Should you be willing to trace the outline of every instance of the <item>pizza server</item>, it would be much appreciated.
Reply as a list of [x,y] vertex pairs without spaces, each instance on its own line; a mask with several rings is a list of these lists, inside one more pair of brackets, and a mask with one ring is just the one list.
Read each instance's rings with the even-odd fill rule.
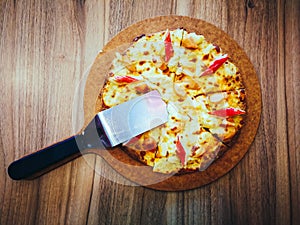
[[99,112],[82,132],[67,139],[28,155],[11,163],[8,168],[8,173],[11,178],[15,180],[34,178],[47,172],[73,159],[81,154],[85,149],[109,149],[127,141],[138,135],[154,128],[168,121],[168,115],[165,102],[161,98],[160,94],[156,91],[152,91],[143,95],[109,109]]

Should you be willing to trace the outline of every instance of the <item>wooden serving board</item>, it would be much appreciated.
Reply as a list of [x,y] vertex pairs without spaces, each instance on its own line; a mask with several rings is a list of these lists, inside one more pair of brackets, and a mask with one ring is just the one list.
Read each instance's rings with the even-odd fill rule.
[[221,47],[223,51],[229,55],[232,62],[239,68],[242,75],[247,95],[247,115],[245,124],[240,133],[235,143],[222,157],[218,159],[209,167],[205,171],[199,172],[188,173],[180,175],[166,175],[152,172],[152,168],[144,165],[129,156],[119,148],[107,151],[91,150],[90,152],[97,154],[104,158],[110,165],[114,169],[119,173],[128,179],[136,183],[156,190],[175,191],[186,190],[196,188],[207,184],[221,177],[231,170],[243,157],[248,150],[255,137],[259,125],[261,110],[261,94],[259,82],[255,71],[251,63],[243,49],[231,38],[223,31],[213,25],[198,19],[182,16],[162,16],[144,20],[130,26],[119,33],[107,43],[103,50],[96,58],[87,78],[84,97],[85,124],[87,124],[101,108],[101,103],[98,98],[106,78],[110,64],[115,55],[116,51],[121,52],[127,48],[135,37],[145,34],[149,34],[168,29],[175,29],[181,27],[185,28],[189,32],[194,32],[198,34],[203,34],[208,41],[216,44]]

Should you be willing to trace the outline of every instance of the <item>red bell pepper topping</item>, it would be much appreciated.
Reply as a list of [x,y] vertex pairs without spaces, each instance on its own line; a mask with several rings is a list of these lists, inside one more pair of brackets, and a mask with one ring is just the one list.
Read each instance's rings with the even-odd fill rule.
[[171,40],[170,32],[168,30],[166,36],[166,37],[164,41],[165,47],[165,61],[168,62],[172,56],[173,56],[174,52]]
[[185,164],[186,153],[180,141],[179,136],[177,136],[176,147],[176,152],[182,164],[183,167]]
[[210,112],[209,113],[209,114],[218,116],[223,117],[230,117],[238,115],[241,115],[247,113],[243,110],[239,109],[236,109],[231,107],[229,108],[228,108],[217,110]]
[[203,76],[212,74],[219,68],[227,61],[228,57],[229,56],[225,55],[224,56],[220,58],[215,60],[200,76]]
[[132,77],[125,75],[127,76],[115,76],[114,79],[115,81],[120,82],[126,83],[130,83],[138,81],[138,79]]

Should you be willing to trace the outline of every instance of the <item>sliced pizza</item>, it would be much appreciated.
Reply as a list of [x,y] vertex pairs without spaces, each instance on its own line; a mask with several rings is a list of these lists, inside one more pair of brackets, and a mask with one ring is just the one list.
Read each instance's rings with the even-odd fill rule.
[[223,52],[221,48],[207,41],[204,36],[189,32],[180,28],[173,30],[167,30],[147,35],[142,35],[136,38],[130,47],[122,53],[117,53],[113,61],[108,78],[102,90],[101,97],[104,107],[111,107],[153,90],[157,90],[161,94],[162,98],[166,103],[169,116],[168,122],[126,142],[123,146],[127,153],[144,164],[152,166],[154,172],[165,173],[180,173],[188,171],[204,170],[232,144],[244,123],[246,112],[246,94],[239,70],[231,61],[229,56]]

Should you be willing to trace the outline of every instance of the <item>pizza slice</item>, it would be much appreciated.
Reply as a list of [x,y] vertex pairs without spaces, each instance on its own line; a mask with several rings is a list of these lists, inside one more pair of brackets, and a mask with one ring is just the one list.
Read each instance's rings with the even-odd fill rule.
[[199,95],[194,100],[199,103],[198,105],[202,113],[199,116],[199,122],[202,126],[208,130],[220,140],[224,143],[228,144],[232,139],[238,132],[244,124],[244,117],[246,110],[245,92],[244,88],[239,90],[220,92]]
[[132,157],[137,159],[147,165],[152,166],[154,165],[155,157],[158,144],[159,141],[161,136],[161,131],[160,127],[157,127],[153,129],[133,138],[125,143],[123,143],[123,146],[127,153],[132,156]]
[[127,101],[148,92],[152,90],[148,85],[147,81],[143,80],[142,76],[138,78],[137,77],[130,74],[128,75],[118,75],[110,77],[106,82],[105,86],[102,90],[102,104],[104,108],[109,108]]
[[[207,69],[203,70],[202,75],[196,72],[194,76],[189,75],[186,71],[176,76],[174,81],[183,88],[184,88],[187,93],[191,96],[196,96],[207,93],[212,93],[226,91],[231,91],[245,88],[244,87],[242,81],[241,75],[235,65],[228,61],[226,61],[214,72],[212,72]],[[214,61],[220,60],[222,58],[219,58]],[[225,57],[227,56],[222,56]]]
[[[189,33],[185,31],[184,31],[180,46],[181,50],[179,51],[180,55],[175,73],[177,74],[175,75],[186,75],[192,77],[199,75],[205,70],[207,62],[205,62],[204,57],[207,53],[212,52],[213,52],[214,46],[206,42],[205,38],[201,35],[197,35],[194,33]],[[206,61],[210,61],[207,57]]]
[[159,32],[147,35],[142,35],[139,37],[134,39],[134,41],[130,47],[123,53],[123,57],[129,62],[148,61],[162,61],[161,55],[163,55],[164,51],[164,43],[165,31],[161,32]]
[[195,96],[206,93],[224,91],[229,91],[244,88],[239,70],[237,68],[230,60],[227,54],[223,53],[220,47],[211,43],[207,42],[203,35],[198,35],[194,33],[189,33],[185,31],[182,39],[181,46],[182,50],[175,73],[176,75],[174,81],[183,87],[190,96]]
[[189,118],[179,112],[176,106],[174,106],[170,101],[167,105],[168,114],[169,118],[167,123],[162,126],[161,131],[161,136],[156,153],[153,168],[153,172],[170,173],[176,173],[181,170],[182,166],[181,162],[180,157],[177,153],[176,143],[177,137],[184,129],[185,123]]
[[187,157],[187,161],[185,167],[186,170],[192,170],[190,171],[198,170],[202,171],[206,169],[214,161],[224,153],[228,148],[225,144],[224,144],[208,131],[202,127],[201,128],[197,133],[197,137],[198,137],[197,141],[195,141],[190,152],[189,156]]
[[121,54],[117,55],[114,61],[115,69],[120,65],[126,66],[134,63],[144,61],[150,61],[156,64],[167,64],[171,67],[177,65],[178,58],[182,52],[180,45],[183,35],[183,29],[176,29],[171,31],[167,30],[163,31],[154,33],[149,35],[142,35],[136,38],[127,50]]

